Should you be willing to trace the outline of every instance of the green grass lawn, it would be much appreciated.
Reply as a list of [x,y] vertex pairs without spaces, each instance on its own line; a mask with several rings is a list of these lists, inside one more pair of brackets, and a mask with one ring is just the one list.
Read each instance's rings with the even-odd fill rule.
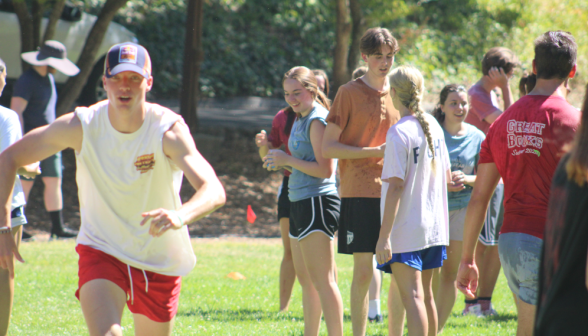
[[[282,250],[280,242],[274,239],[269,243],[214,240],[194,240],[193,244],[198,260],[197,266],[183,281],[180,304],[174,330],[174,335],[303,335],[303,318],[300,286],[296,284],[288,313],[278,313],[278,273]],[[25,242],[20,250],[27,263],[17,265],[16,291],[10,335],[87,335],[86,328],[78,300],[73,296],[77,286],[77,257],[73,241]],[[500,316],[492,318],[460,317],[463,306],[463,296],[458,297],[458,301],[442,335],[513,335],[516,331],[516,309],[502,273],[493,298],[494,305]],[[339,282],[345,309],[345,335],[352,335],[349,315],[349,292],[352,270],[352,257],[337,254]],[[386,319],[387,313],[384,308],[385,323],[368,325],[367,335],[387,335]],[[126,309],[122,322],[125,334],[134,335],[132,315]],[[386,276],[382,296],[382,308],[386,306],[387,288],[390,276]],[[229,272],[240,272],[247,280],[233,280],[226,277]],[[327,334],[324,322],[321,327],[321,334]]]

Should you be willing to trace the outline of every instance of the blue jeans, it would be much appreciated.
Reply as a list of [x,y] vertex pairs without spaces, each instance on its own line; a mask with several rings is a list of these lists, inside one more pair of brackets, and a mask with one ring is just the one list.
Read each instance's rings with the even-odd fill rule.
[[505,233],[500,235],[498,244],[500,260],[509,286],[515,295],[521,300],[529,304],[536,305],[537,301],[539,285],[539,272],[542,246],[544,241],[532,235],[521,233]]

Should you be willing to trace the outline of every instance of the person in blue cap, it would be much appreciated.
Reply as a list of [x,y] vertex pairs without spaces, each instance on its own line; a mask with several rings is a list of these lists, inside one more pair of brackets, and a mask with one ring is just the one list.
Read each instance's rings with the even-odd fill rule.
[[[0,179],[7,182],[14,178],[17,167],[42,159],[68,147],[75,150],[81,223],[76,249],[79,255],[78,288],[76,295],[80,301],[90,335],[122,335],[121,320],[125,304],[134,316],[136,335],[170,335],[178,306],[182,277],[192,270],[196,262],[189,235],[187,225],[207,215],[224,204],[226,196],[223,187],[209,163],[199,153],[187,126],[179,115],[164,107],[146,102],[146,93],[152,88],[151,63],[147,49],[131,42],[113,46],[107,54],[103,82],[108,98],[89,107],[78,107],[74,112],[63,115],[50,124],[33,130],[0,155]],[[0,266],[11,271],[13,256],[22,261],[14,242],[0,236]],[[197,192],[183,205],[179,194],[184,175]],[[8,204],[11,183],[0,184],[0,204]],[[5,205],[0,210],[0,227],[11,227]]]

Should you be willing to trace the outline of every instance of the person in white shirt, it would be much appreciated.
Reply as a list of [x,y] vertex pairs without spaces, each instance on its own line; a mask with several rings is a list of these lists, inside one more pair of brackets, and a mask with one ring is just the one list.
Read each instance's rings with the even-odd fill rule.
[[393,70],[389,76],[391,96],[395,107],[400,112],[401,118],[387,133],[382,176],[382,224],[376,250],[378,268],[394,275],[406,311],[408,331],[412,335],[437,335],[437,314],[433,297],[432,282],[434,269],[441,267],[446,257],[446,246],[449,242],[447,184],[450,180],[450,163],[442,129],[434,118],[423,111],[421,102],[424,91],[424,81],[420,72],[414,67],[401,66]]
[[[15,246],[19,246],[21,241],[22,233],[22,227],[27,221],[24,213],[25,197],[19,178],[13,177],[14,183],[8,184],[13,186],[12,193],[12,197],[9,201],[10,207],[10,226],[4,226],[0,228],[0,241],[5,240],[11,240]],[[0,335],[6,335],[8,331],[14,293],[14,273],[8,269],[0,268]],[[18,115],[16,112],[0,105],[0,153],[22,137],[22,132]],[[33,177],[40,173],[38,162],[18,169],[18,173],[26,176]],[[4,61],[0,58],[0,97],[5,86],[7,73]]]
[[[79,190],[81,223],[76,249],[79,255],[79,286],[76,295],[80,301],[90,335],[122,335],[121,321],[125,303],[133,314],[136,335],[171,335],[174,317],[177,312],[182,276],[190,272],[196,262],[186,225],[200,219],[224,204],[226,196],[224,190],[213,169],[197,150],[188,128],[182,118],[169,109],[146,102],[146,92],[152,88],[151,61],[145,48],[132,42],[114,45],[107,54],[103,83],[109,99],[86,108],[77,108],[75,112],[64,115],[52,123],[29,132],[22,139],[0,154],[0,181],[13,181],[18,167],[40,160],[66,148],[74,148],[76,155],[76,179]],[[13,256],[23,261],[13,240],[0,235],[0,267],[13,272]],[[12,183],[2,183],[0,189],[0,227],[11,226],[7,211]],[[179,194],[183,173],[197,192],[182,206]]]

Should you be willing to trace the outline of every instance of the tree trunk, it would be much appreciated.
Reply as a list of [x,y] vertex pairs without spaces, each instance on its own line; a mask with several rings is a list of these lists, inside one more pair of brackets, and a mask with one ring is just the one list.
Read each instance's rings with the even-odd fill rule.
[[53,8],[50,14],[49,18],[44,34],[42,42],[53,39],[58,21],[62,14],[66,1],[67,0],[56,0]]
[[41,39],[41,28],[43,15],[44,5],[43,1],[37,0],[32,1],[32,15],[33,37],[33,43],[35,49],[41,45],[40,37]]
[[86,39],[84,47],[78,60],[77,65],[80,69],[80,73],[76,76],[69,78],[62,90],[61,90],[56,110],[56,114],[59,116],[68,112],[81,92],[93,68],[95,60],[96,54],[101,44],[109,24],[118,10],[126,4],[128,0],[107,0],[91,30]]
[[189,0],[187,11],[184,52],[182,88],[180,107],[181,114],[193,134],[198,128],[197,108],[199,95],[199,83],[200,67],[204,57],[202,46],[203,0]]
[[349,12],[346,0],[336,0],[336,42],[334,54],[333,73],[333,86],[331,90],[333,96],[335,96],[337,91],[340,86],[348,82],[350,78],[350,75],[348,65],[348,59],[349,41],[351,30],[351,25],[349,16]]
[[349,0],[350,10],[352,20],[351,43],[349,48],[348,59],[348,67],[350,74],[358,66],[361,54],[360,49],[359,51],[361,37],[362,37],[366,29],[366,21],[363,14],[361,7],[360,0]]
[[[27,7],[25,0],[13,0],[13,5],[15,13],[18,18],[21,36],[20,40],[21,42],[21,53],[22,53],[34,50],[32,18]],[[31,66],[23,60],[21,60],[22,71],[25,71]]]

